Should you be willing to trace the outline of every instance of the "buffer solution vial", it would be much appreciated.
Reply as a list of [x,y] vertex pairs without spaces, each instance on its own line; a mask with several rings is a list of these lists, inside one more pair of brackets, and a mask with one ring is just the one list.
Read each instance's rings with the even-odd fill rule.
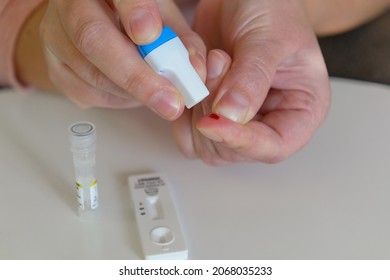
[[69,133],[71,144],[71,149],[73,156],[74,169],[75,175],[76,187],[79,215],[83,216],[88,213],[91,214],[98,206],[98,190],[95,170],[96,160],[96,130],[95,125],[89,122],[79,122],[72,124],[69,128]]

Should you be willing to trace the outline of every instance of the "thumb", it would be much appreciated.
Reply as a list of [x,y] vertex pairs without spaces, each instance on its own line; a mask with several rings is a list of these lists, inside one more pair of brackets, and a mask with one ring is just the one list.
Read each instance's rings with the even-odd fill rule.
[[118,0],[113,0],[113,4],[121,19],[122,24],[126,32],[135,44],[140,45],[149,43],[157,39],[161,32],[162,26],[162,21],[158,7],[158,6],[155,0],[134,0],[130,1]]
[[264,101],[268,93],[275,75],[279,60],[274,48],[272,48],[271,43],[260,39],[254,39],[248,36],[247,40],[240,40],[234,48],[232,65],[220,88],[216,98],[213,104],[213,112],[223,116],[235,122],[243,124],[247,123],[256,115]]

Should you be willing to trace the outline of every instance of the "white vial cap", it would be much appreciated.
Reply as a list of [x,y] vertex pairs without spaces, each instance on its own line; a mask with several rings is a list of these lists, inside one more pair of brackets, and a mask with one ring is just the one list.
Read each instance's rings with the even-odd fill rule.
[[96,129],[94,124],[89,122],[78,122],[69,126],[69,132],[71,143],[71,150],[74,152],[79,152],[91,150],[96,148]]

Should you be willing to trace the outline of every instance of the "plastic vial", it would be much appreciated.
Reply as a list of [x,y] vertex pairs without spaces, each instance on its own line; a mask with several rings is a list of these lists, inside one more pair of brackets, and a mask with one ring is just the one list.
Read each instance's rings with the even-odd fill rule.
[[83,216],[88,213],[92,215],[94,211],[98,206],[98,190],[95,170],[96,158],[96,132],[95,125],[89,122],[79,122],[72,124],[69,128],[69,132],[71,144],[71,150],[73,154],[74,172],[75,172],[76,190],[79,214]]

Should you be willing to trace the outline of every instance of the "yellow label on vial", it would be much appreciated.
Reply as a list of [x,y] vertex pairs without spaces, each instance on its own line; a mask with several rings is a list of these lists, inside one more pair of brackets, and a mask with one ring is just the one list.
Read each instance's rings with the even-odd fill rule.
[[77,199],[79,206],[80,209],[84,210],[85,207],[84,202],[84,196],[83,191],[82,187],[83,188],[82,184],[76,181],[76,193]]
[[[83,184],[79,182],[76,181],[77,201],[78,199],[79,207],[83,210],[87,208],[96,209],[98,206],[98,197],[97,184],[97,180],[95,179],[90,183],[85,183],[84,186],[89,186],[89,188],[85,189],[83,189]],[[86,192],[88,193],[83,193]]]

